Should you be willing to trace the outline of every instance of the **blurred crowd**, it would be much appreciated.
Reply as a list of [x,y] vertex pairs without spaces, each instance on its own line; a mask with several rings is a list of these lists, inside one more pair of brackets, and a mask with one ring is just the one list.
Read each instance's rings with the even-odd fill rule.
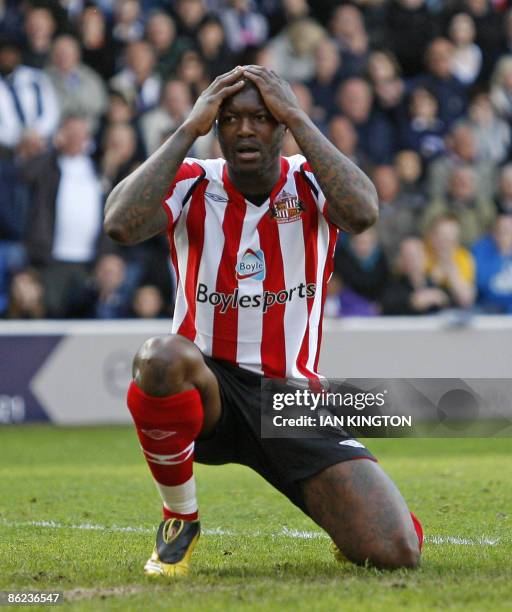
[[[325,313],[330,316],[416,315],[456,308],[485,313],[512,313],[512,10],[504,0],[317,0],[98,0],[0,0],[0,316],[10,319],[164,317],[172,316],[174,287],[164,235],[128,249],[114,244],[102,232],[102,212],[108,192],[159,146],[186,117],[199,93],[218,75],[238,64],[257,63],[271,68],[290,81],[303,108],[335,146],[370,174],[380,198],[380,224],[358,236],[340,235]],[[201,158],[220,156],[213,132],[197,140],[189,155]],[[300,152],[291,135],[287,133],[284,155]]]

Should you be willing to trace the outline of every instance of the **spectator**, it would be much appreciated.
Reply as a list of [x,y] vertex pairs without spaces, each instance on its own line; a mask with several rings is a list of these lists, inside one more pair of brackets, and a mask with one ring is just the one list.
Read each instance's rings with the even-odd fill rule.
[[512,55],[504,55],[497,63],[493,71],[490,82],[491,88],[490,96],[493,104],[499,115],[510,123],[512,119]]
[[301,150],[296,141],[290,130],[288,130],[284,135],[282,145],[281,152],[282,150],[282,155],[287,156],[291,156],[296,155],[301,153]]
[[56,31],[57,25],[52,12],[47,8],[43,6],[39,7],[37,5],[27,9],[25,17],[24,26],[27,42],[24,54],[24,64],[36,68],[43,69],[48,59],[52,44],[53,37]]
[[151,155],[163,142],[184,120],[188,115],[192,107],[192,98],[189,88],[180,79],[172,79],[166,82],[163,88],[161,104],[156,108],[146,113],[141,117],[140,122],[141,131],[147,155]]
[[[286,23],[290,23],[309,15],[310,9],[307,0],[283,0],[282,5],[283,19],[280,25],[280,30],[284,27]],[[260,1],[257,3],[261,6],[266,3]],[[271,21],[270,28],[275,27]],[[274,4],[282,4],[278,2],[277,2]],[[264,9],[266,13],[269,11]]]
[[152,46],[156,56],[156,64],[155,71],[159,74],[162,79],[166,79],[175,72],[180,59],[184,51],[190,48],[191,44],[189,40],[181,36],[177,36],[176,27],[175,23],[171,16],[161,10],[151,13],[146,24],[146,38]]
[[499,214],[512,214],[512,163],[509,163],[501,168],[499,176],[497,196],[495,200],[496,208]]
[[355,75],[362,75],[364,70],[369,50],[369,44],[368,37],[361,12],[357,7],[348,4],[344,4],[335,8],[329,21],[329,32],[336,42],[341,53],[341,63],[346,74]]
[[33,130],[46,139],[52,136],[58,124],[59,113],[58,106],[54,90],[46,75],[40,70],[21,65],[21,49],[19,43],[12,39],[4,37],[0,42],[0,117],[8,117],[10,121],[2,121],[0,127],[0,145],[9,149],[16,147],[22,139],[24,132],[28,130]]
[[268,67],[280,74],[286,75],[288,81],[307,81],[313,78],[315,71],[314,56],[317,46],[326,36],[325,30],[314,20],[307,18],[303,18],[286,26],[284,30],[270,41],[267,46],[268,56]]
[[476,81],[480,73],[482,66],[482,53],[479,47],[475,43],[476,31],[474,22],[471,16],[466,13],[458,13],[451,19],[449,27],[450,38],[455,46],[453,57],[453,64],[452,68],[454,76],[465,85],[471,85]]
[[155,54],[150,44],[144,41],[129,43],[124,53],[125,67],[109,81],[111,88],[121,91],[127,98],[135,100],[135,108],[137,112],[141,113],[152,108],[157,105],[160,93],[161,79],[154,71],[155,65]]
[[377,304],[368,300],[345,285],[337,273],[333,273],[327,287],[327,294],[324,309],[325,316],[330,317],[349,317],[353,316],[364,317],[370,317],[379,314]]
[[168,316],[161,293],[158,287],[151,285],[145,285],[138,288],[135,293],[132,303],[132,315],[138,318],[148,319],[164,317]]
[[135,119],[135,110],[134,106],[135,100],[129,93],[111,89],[109,92],[109,98],[107,110],[105,116],[105,120],[109,123],[132,123]]
[[328,124],[328,136],[330,141],[345,155],[358,165],[364,168],[368,165],[367,158],[359,146],[358,139],[358,135],[351,121],[347,118],[341,115],[335,115]]
[[413,83],[427,88],[434,93],[438,101],[440,118],[448,128],[466,112],[467,99],[465,87],[453,74],[453,66],[455,47],[447,38],[436,38],[429,44],[426,54],[426,60],[427,72],[419,76]]
[[205,63],[197,51],[193,50],[189,50],[184,53],[179,64],[177,74],[178,78],[187,85],[194,100],[199,96],[204,89],[208,86],[209,82]]
[[460,244],[460,227],[457,219],[450,215],[444,215],[434,220],[427,233],[427,273],[435,284],[447,291],[453,304],[458,307],[465,308],[471,307],[475,298],[475,264],[471,253]]
[[77,116],[71,116],[64,119],[55,141],[56,149],[42,155],[26,164],[24,173],[30,187],[33,206],[27,244],[31,264],[40,269],[45,289],[49,317],[66,317],[69,297],[74,285],[82,283],[97,254],[98,240],[101,234],[103,201],[100,182],[90,156],[86,153],[90,135],[87,120]]
[[492,233],[484,237],[474,245],[472,252],[475,259],[477,272],[477,285],[478,295],[477,304],[484,312],[512,314],[512,215],[500,214],[496,219]]
[[352,123],[357,131],[359,144],[362,150],[373,163],[387,163],[391,160],[396,147],[395,133],[392,124],[383,114],[373,110],[373,96],[370,86],[367,81],[359,77],[353,77],[341,83],[336,99],[338,108]]
[[446,128],[438,113],[439,109],[435,95],[425,87],[418,86],[412,90],[409,99],[407,115],[401,117],[399,135],[399,148],[404,149],[412,149],[420,155],[424,163],[428,163],[444,152],[444,136]]
[[113,254],[102,255],[95,266],[93,276],[87,279],[83,285],[74,287],[73,295],[70,299],[69,311],[71,316],[78,318],[114,319],[124,318],[129,315],[130,291],[126,282],[126,265],[122,258]]
[[423,228],[428,227],[434,219],[441,215],[450,214],[456,218],[460,227],[460,238],[462,243],[468,246],[481,237],[489,228],[493,221],[495,214],[495,208],[492,201],[479,196],[476,181],[476,174],[473,168],[467,165],[462,165],[453,169],[449,182],[448,192],[445,198],[434,201],[425,210],[421,223]]
[[32,269],[26,269],[16,273],[12,279],[10,288],[9,307],[7,313],[7,319],[41,319],[46,317],[46,312],[44,302],[44,288],[41,282],[40,276],[36,270]]
[[209,17],[202,22],[198,31],[198,48],[206,65],[208,75],[211,80],[233,68],[235,64],[235,56],[228,47],[225,38],[225,33],[221,23],[216,17]]
[[336,113],[335,96],[342,77],[342,69],[339,52],[335,43],[330,39],[324,39],[319,42],[314,53],[314,58],[315,72],[314,77],[307,82],[307,86],[312,94],[315,106],[315,117],[324,121]]
[[414,199],[416,203],[414,207],[421,208],[425,202],[424,188],[422,180],[422,161],[420,157],[415,151],[409,150],[402,150],[395,155],[394,164],[400,182],[401,188],[407,194],[409,198]]
[[501,49],[499,51],[499,55],[503,55],[512,54],[512,9],[509,9],[505,15],[503,20],[504,26],[502,45]]
[[387,32],[386,41],[391,41],[391,49],[397,58],[406,77],[413,77],[419,74],[422,68],[421,60],[430,41],[438,34],[439,28],[435,21],[428,11],[427,4],[424,0],[395,0],[390,2],[387,14]]
[[116,61],[115,46],[109,29],[104,14],[93,6],[89,6],[84,9],[79,22],[80,41],[82,49],[82,58],[83,62],[97,73],[105,80],[111,79],[115,71]]
[[57,126],[58,118],[58,107],[53,87],[42,71],[21,64],[21,48],[14,39],[4,36],[0,41],[0,257],[3,263],[3,283],[8,284],[11,275],[26,264],[25,248],[24,243],[31,205],[25,184],[19,172],[16,156],[27,158],[43,150],[46,142],[52,135]]
[[392,113],[398,108],[403,96],[405,88],[404,82],[400,75],[400,67],[395,57],[389,51],[383,50],[377,50],[369,53],[367,64],[367,74],[374,90],[376,104],[381,111],[388,113]]
[[381,302],[383,315],[418,315],[435,313],[449,306],[451,302],[449,294],[443,289],[436,286],[426,272],[426,253],[424,243],[417,237],[408,237],[400,242],[396,273],[393,279],[385,289]]
[[431,163],[428,170],[427,187],[431,199],[443,199],[447,192],[451,174],[458,165],[467,165],[472,167],[476,173],[478,193],[481,198],[487,200],[491,198],[494,192],[495,178],[495,165],[488,160],[479,158],[475,129],[468,121],[455,124],[446,138],[446,152]]
[[228,47],[234,53],[240,54],[248,47],[258,47],[266,41],[268,34],[268,25],[265,16],[258,11],[255,11],[250,0],[229,0],[228,7],[222,10],[221,18],[225,33]]
[[121,49],[125,46],[138,41],[142,39],[144,32],[140,3],[139,0],[117,0],[115,6],[114,22],[112,31],[114,40]]
[[142,159],[145,155],[145,152],[141,134],[136,119],[136,115],[134,107],[134,98],[130,99],[129,94],[125,92],[121,92],[114,90],[110,90],[108,97],[108,105],[106,113],[101,120],[99,129],[96,133],[94,146],[95,158],[98,158],[101,153],[106,131],[111,125],[118,124],[128,124],[135,130],[137,145],[137,157]]
[[477,158],[497,164],[505,160],[510,150],[511,138],[511,132],[509,124],[504,120],[497,116],[488,94],[484,93],[479,93],[473,99],[470,104],[468,114],[469,120],[469,124],[473,129],[477,146]]
[[300,82],[291,83],[291,88],[297,97],[301,107],[310,117],[322,132],[326,133],[326,125],[324,120],[325,116],[325,111],[318,107],[314,106],[314,100],[310,89],[307,85]]
[[376,306],[389,279],[389,268],[387,259],[379,245],[377,231],[373,227],[360,234],[342,237],[337,246],[334,261],[334,270],[342,282],[345,301],[346,306],[350,303],[362,309],[377,312]]
[[378,192],[380,213],[377,228],[380,243],[388,259],[392,262],[396,257],[398,248],[401,240],[415,232],[419,211],[414,209],[413,202],[407,196],[401,192],[398,176],[394,167],[390,165],[381,165],[374,168],[371,177]]
[[81,54],[79,45],[76,39],[69,35],[61,35],[54,42],[51,54],[51,62],[47,68],[47,73],[56,91],[60,107],[63,115],[76,114],[84,115],[90,123],[93,133],[98,125],[100,116],[105,112],[107,105],[107,95],[105,86],[99,75],[90,68],[81,62]]
[[36,132],[27,132],[18,146],[16,161],[10,158],[10,152],[7,148],[4,152],[5,157],[0,160],[0,185],[3,189],[0,194],[0,314],[4,312],[7,306],[7,297],[10,280],[12,275],[23,268],[27,262],[26,251],[24,241],[30,215],[30,198],[22,177],[19,173],[19,162],[23,159],[29,160],[33,156],[41,152],[44,148],[44,142]]
[[297,81],[291,84],[291,87],[298,100],[301,107],[308,115],[313,116],[315,112],[314,103],[313,97],[310,89],[307,85]]
[[173,4],[175,7],[175,14],[177,23],[178,35],[183,36],[192,40],[196,40],[198,30],[203,20],[208,14],[207,8],[204,0],[177,0]]
[[19,3],[12,0],[0,0],[0,36],[7,35],[19,40],[23,33],[23,22],[21,10],[15,5]]
[[481,74],[483,78],[488,79],[493,66],[499,53],[503,43],[502,28],[502,18],[498,14],[494,8],[493,3],[488,0],[464,0],[464,8],[471,16],[475,24],[476,30],[476,43],[482,51],[483,57],[483,62]]
[[105,133],[103,146],[103,150],[100,162],[102,189],[104,193],[108,193],[112,188],[135,169],[139,162],[137,158],[137,136],[134,128],[129,123],[115,123],[108,126]]

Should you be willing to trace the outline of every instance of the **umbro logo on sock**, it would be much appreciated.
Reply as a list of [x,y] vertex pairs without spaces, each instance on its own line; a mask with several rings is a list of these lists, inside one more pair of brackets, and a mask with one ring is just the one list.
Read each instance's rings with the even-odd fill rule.
[[142,433],[148,437],[155,440],[162,440],[177,434],[177,431],[168,431],[156,429],[148,430],[141,429]]

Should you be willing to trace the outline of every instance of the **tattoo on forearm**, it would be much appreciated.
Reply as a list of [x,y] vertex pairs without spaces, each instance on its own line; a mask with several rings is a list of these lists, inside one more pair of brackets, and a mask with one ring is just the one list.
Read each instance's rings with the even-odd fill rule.
[[328,202],[328,214],[331,220],[342,229],[358,232],[373,224],[376,218],[377,208],[377,197],[375,189],[369,178],[349,159],[339,151],[319,132],[317,128],[305,121],[292,128],[292,132],[299,146],[310,164]]

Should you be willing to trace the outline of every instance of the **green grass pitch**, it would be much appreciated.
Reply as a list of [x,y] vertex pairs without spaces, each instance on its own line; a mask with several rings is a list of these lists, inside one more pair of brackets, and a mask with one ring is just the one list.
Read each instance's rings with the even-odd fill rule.
[[153,549],[153,531],[161,518],[157,494],[138,448],[134,432],[130,428],[60,429],[42,427],[0,428],[0,590],[64,590],[65,604],[61,609],[86,610],[256,611],[419,610],[512,610],[512,444],[510,439],[374,440],[368,444],[401,489],[410,506],[422,520],[427,538],[420,570],[385,572],[334,563],[326,539],[312,522],[258,476],[241,466],[197,467],[201,519],[205,530],[194,555],[194,572],[191,577],[174,583],[153,582],[142,575],[142,566]]

